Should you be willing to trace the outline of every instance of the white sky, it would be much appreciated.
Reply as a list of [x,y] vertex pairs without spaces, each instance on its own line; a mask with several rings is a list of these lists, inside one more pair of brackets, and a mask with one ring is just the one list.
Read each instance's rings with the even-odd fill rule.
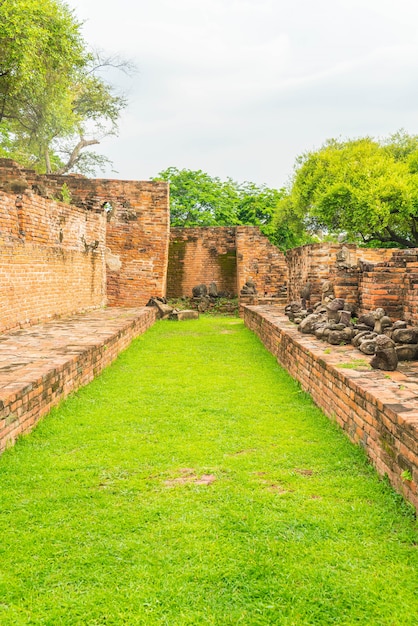
[[279,188],[291,176],[296,155],[318,147],[329,137],[351,138],[368,135],[376,137],[386,136],[402,128],[413,134],[418,134],[418,0],[68,0],[78,19],[84,21],[84,38],[94,47],[126,56],[136,63],[139,72],[130,79],[117,78],[129,92],[130,104],[121,121],[119,137],[103,140],[101,151],[112,160],[117,174],[105,173],[113,178],[148,179],[169,166],[201,170],[223,179],[229,176],[240,182],[246,180]]

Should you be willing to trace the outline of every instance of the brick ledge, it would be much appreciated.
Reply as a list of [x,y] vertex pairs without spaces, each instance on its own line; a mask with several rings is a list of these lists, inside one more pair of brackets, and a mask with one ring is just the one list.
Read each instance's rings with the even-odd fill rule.
[[41,417],[72,392],[90,382],[126,348],[134,338],[147,330],[156,321],[156,308],[109,308],[65,318],[9,333],[0,336],[0,453],[7,447],[13,444],[18,436],[32,430]]
[[[340,366],[358,361],[369,361],[371,357],[367,357],[351,346],[334,347],[317,340],[312,335],[302,335],[277,306],[246,306],[244,310],[244,323],[256,333],[266,347],[312,397],[314,401],[328,417],[334,419],[348,434],[352,441],[363,446],[373,464],[381,475],[387,474],[392,486],[418,509],[418,363],[402,363],[397,372],[385,372],[378,370],[369,370],[361,365],[352,369],[346,369]],[[411,474],[413,480],[407,481],[401,475],[406,471]]]

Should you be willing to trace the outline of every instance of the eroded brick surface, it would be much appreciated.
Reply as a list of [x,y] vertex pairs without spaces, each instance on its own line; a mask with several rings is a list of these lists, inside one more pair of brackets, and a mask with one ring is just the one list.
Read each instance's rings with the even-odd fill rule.
[[156,320],[156,310],[150,306],[135,309],[111,308],[78,315],[2,335],[0,343],[0,452],[13,443],[19,435],[29,432],[48,411],[71,392],[90,382],[126,348],[134,338],[147,330]]

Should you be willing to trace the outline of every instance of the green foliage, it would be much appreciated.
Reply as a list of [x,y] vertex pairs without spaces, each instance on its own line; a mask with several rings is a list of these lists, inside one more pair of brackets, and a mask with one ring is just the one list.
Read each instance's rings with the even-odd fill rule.
[[82,165],[81,152],[86,146],[97,144],[104,135],[115,132],[118,116],[126,103],[124,99],[114,94],[111,88],[95,71],[100,62],[87,48],[80,31],[80,25],[67,5],[59,0],[4,0],[0,4],[0,130],[1,154],[14,158],[26,166],[34,167],[39,171],[64,173]]
[[72,195],[71,197],[71,192],[67,184],[65,183],[64,183],[61,188],[60,198],[62,202],[69,204],[71,203]]
[[342,142],[334,140],[328,141],[320,150],[304,154],[298,159],[292,185],[279,207],[275,226],[293,224],[292,230],[301,233],[343,235],[347,241],[373,245],[391,245],[413,247],[418,246],[418,136],[410,136],[402,131],[381,142],[368,138]]
[[403,472],[402,470],[401,477],[403,481],[409,482],[413,480],[412,474],[410,470],[404,470]]
[[238,183],[229,178],[225,182],[216,177],[211,177],[206,173],[200,170],[179,170],[173,166],[158,174],[155,180],[164,180],[170,182],[170,198],[171,220],[172,225],[185,227],[200,226],[219,226],[252,225],[259,226],[261,231],[275,243],[280,242],[273,224],[273,217],[284,192],[250,182]]
[[[0,458],[0,622],[2,626],[47,625],[230,626],[313,625],[415,625],[418,608],[418,572],[417,527],[411,512],[367,464],[363,452],[327,419],[239,319],[205,318],[188,322],[158,322],[93,383],[75,394]],[[215,476],[213,484],[198,484],[194,477]]]

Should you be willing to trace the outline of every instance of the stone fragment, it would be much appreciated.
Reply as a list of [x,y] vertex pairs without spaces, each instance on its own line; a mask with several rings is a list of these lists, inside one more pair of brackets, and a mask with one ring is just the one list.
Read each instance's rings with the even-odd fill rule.
[[365,324],[356,324],[355,323],[354,328],[356,331],[357,332],[361,332],[365,331],[369,332],[371,329],[371,327]]
[[367,355],[371,355],[375,354],[376,348],[376,341],[372,339],[373,340],[368,340],[362,341],[358,348],[361,352]]
[[382,329],[386,329],[387,328],[392,327],[392,323],[390,318],[389,317],[385,315],[382,319],[381,321]]
[[300,294],[302,301],[302,307],[306,309],[306,303],[310,301],[311,295],[311,289],[312,287],[310,282],[307,282],[302,289],[300,293]]
[[150,299],[146,305],[148,307],[154,307],[158,309],[158,319],[167,319],[172,311],[174,310],[172,306],[167,305],[165,298],[154,297]]
[[208,310],[210,306],[210,300],[209,296],[205,296],[203,297],[202,297],[197,307],[199,312],[204,312]]
[[339,322],[340,324],[344,324],[344,326],[348,326],[350,324],[351,320],[351,311],[345,309],[340,311],[339,316]]
[[294,301],[290,303],[285,307],[285,314],[289,317],[290,321],[295,321],[295,317],[300,317],[299,314],[302,309],[302,308],[299,302]]
[[374,329],[375,321],[374,315],[371,313],[367,313],[369,314],[364,314],[358,317],[358,324],[362,324],[367,326],[372,329]]
[[418,328],[400,328],[402,329],[397,329],[392,332],[392,338],[395,343],[410,344],[414,344],[418,342]]
[[398,363],[398,358],[394,343],[390,338],[385,335],[378,335],[376,339],[376,347],[375,356],[371,359],[370,363],[373,368],[388,371],[392,371],[396,370]]
[[324,281],[321,287],[321,305],[329,303],[333,298],[334,300],[334,287],[333,285],[330,281],[326,280],[328,281]]
[[393,323],[392,329],[395,330],[402,329],[406,329],[407,327],[407,323],[406,321],[398,320]]
[[344,331],[332,330],[331,330],[328,335],[327,339],[330,344],[335,345],[341,345],[349,343],[350,340],[345,336]]
[[347,269],[351,267],[350,260],[350,254],[349,249],[345,246],[343,245],[336,255],[336,264],[339,269]]
[[158,310],[159,314],[158,315],[160,319],[168,319],[170,315],[173,312],[174,308],[164,303],[157,300],[156,301],[156,306]]
[[341,298],[334,298],[327,306],[327,311],[339,311],[344,309],[345,301]]
[[382,332],[382,323],[381,321],[384,316],[385,318],[385,312],[383,308],[377,308],[372,314],[374,317],[375,322],[374,325],[373,329],[377,334],[381,334]]
[[395,346],[395,348],[399,361],[410,361],[418,359],[418,344],[404,344]]
[[353,337],[353,329],[349,327],[346,327],[341,331],[344,337],[345,337],[345,341],[348,343],[350,343]]
[[340,298],[336,298],[330,302],[327,306],[327,315],[329,320],[331,321],[332,320],[338,322],[339,320],[340,313],[339,312],[344,309],[344,300]]
[[319,321],[320,317],[318,314],[313,313],[313,314],[308,315],[305,319],[303,319],[298,328],[301,333],[307,334],[312,333],[314,330],[314,325]]
[[255,295],[257,292],[256,286],[254,282],[250,277],[249,280],[248,278],[240,291],[241,295]]
[[207,295],[207,288],[205,284],[200,284],[194,287],[193,287],[192,291],[193,297],[197,298],[200,297]]
[[198,311],[194,310],[175,310],[177,311],[172,311],[170,318],[171,320],[180,321],[195,319],[199,319],[199,315]]
[[217,286],[215,282],[211,282],[209,286],[208,293],[209,296],[214,298],[218,297],[218,293]]
[[363,341],[370,340],[374,339],[377,335],[374,333],[370,331],[362,331],[355,336],[352,342],[353,346],[357,348],[358,348]]

